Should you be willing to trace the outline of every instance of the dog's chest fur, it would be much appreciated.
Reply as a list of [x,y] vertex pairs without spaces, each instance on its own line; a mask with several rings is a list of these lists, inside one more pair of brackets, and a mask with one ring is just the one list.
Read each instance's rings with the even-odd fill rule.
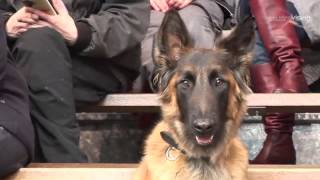
[[231,178],[225,168],[212,164],[209,160],[203,159],[191,159],[187,160],[187,166],[188,164],[186,175],[187,175],[186,179],[199,180],[213,180],[217,179],[230,180]]
[[148,138],[146,156],[143,162],[148,165],[148,168],[150,179],[155,180],[231,180],[230,173],[227,168],[225,164],[216,162],[212,162],[208,159],[194,158],[190,158],[183,154],[178,150],[174,150],[173,155],[178,158],[174,161],[170,161],[166,159],[166,151],[169,146],[166,142],[164,142],[160,136],[160,132],[168,129],[168,125],[164,122],[160,122],[153,131],[152,135]]

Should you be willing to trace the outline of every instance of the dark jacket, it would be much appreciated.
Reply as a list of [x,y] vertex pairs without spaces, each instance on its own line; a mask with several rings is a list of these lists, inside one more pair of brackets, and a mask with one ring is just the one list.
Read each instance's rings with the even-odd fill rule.
[[[23,78],[18,72],[8,57],[8,49],[6,46],[6,36],[4,28],[2,15],[0,18],[0,114],[0,126],[4,127],[4,128],[19,140],[25,146],[29,153],[30,161],[33,155],[34,145],[34,133],[30,118],[29,113],[28,91],[26,83]],[[5,144],[1,144],[0,147],[5,146]]]
[[[75,20],[79,33],[79,37],[74,48],[77,48],[83,56],[91,56],[95,58],[110,58],[119,55],[124,51],[137,45],[143,38],[146,31],[149,20],[149,10],[148,3],[144,0],[68,0],[63,0],[68,9],[70,14]],[[22,0],[0,0],[0,10],[2,10],[2,14],[10,15],[9,12],[13,13],[22,7]]]
[[[74,18],[79,34],[76,44],[70,50],[77,55],[88,57],[88,60],[93,59],[100,59],[109,62],[108,65],[115,75],[121,82],[124,87],[137,76],[140,68],[140,57],[138,53],[133,57],[127,58],[117,58],[128,50],[135,48],[135,51],[139,51],[140,47],[139,44],[143,39],[149,24],[150,9],[148,0],[63,0],[69,11],[70,15]],[[22,0],[0,0],[0,12],[9,18],[10,14],[15,12],[22,7]]]

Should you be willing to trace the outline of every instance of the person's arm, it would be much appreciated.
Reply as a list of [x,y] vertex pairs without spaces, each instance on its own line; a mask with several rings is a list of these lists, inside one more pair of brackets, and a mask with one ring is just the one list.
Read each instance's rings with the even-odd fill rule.
[[16,9],[16,7],[12,0],[3,0],[1,1],[0,2],[0,14],[3,18],[6,34],[9,40],[15,39],[19,37],[30,28],[31,28],[32,25],[37,23],[39,19],[39,17],[28,12],[27,12],[25,7],[19,8],[21,9]]
[[[2,81],[5,75],[6,60],[7,56],[7,48],[6,35],[5,31],[3,27],[4,27],[4,21],[3,16],[0,15],[0,86],[2,83]],[[0,88],[1,90],[1,86]]]
[[[76,22],[78,29],[79,35],[75,46],[85,47],[82,52],[82,55],[101,58],[112,58],[137,45],[142,41],[149,25],[149,18],[150,8],[148,2],[143,0],[139,0],[137,1],[128,1],[121,3],[104,3],[100,11],[96,14],[92,15],[88,18],[82,19]],[[89,33],[80,33],[82,32],[91,32]]]
[[9,0],[1,0],[0,3],[0,17],[1,15],[4,22],[5,20],[5,23],[14,12],[15,14],[15,11],[12,3],[9,2]]

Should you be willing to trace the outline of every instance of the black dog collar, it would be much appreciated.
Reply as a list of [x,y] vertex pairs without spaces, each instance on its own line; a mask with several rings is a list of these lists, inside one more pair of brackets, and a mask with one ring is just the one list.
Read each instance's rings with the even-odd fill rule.
[[172,137],[170,133],[166,131],[161,131],[160,134],[163,140],[171,146],[176,149],[180,151],[181,153],[186,155],[186,153],[182,148],[181,150],[179,146],[176,142]]
[[[192,159],[196,159],[198,158],[188,157],[186,151],[180,148],[179,146],[173,138],[169,132],[165,131],[161,131],[160,133],[161,137],[164,141],[170,145],[167,149],[165,153],[167,160],[174,161],[178,158],[171,155],[171,151],[175,150],[179,150],[181,153],[182,154],[187,156],[187,159],[192,160]],[[202,160],[210,162],[210,157],[208,157],[204,156],[206,157],[201,157]]]

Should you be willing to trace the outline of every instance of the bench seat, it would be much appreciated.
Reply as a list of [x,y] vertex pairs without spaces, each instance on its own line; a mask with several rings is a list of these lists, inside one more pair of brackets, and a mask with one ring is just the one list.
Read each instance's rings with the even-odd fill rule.
[[[30,167],[20,169],[18,172],[3,180],[101,180],[106,180],[104,179],[113,180],[131,180],[137,164],[32,164],[28,166]],[[249,179],[252,180],[320,180],[320,166],[302,165],[293,165],[289,166],[285,165],[251,165],[249,168]]]

